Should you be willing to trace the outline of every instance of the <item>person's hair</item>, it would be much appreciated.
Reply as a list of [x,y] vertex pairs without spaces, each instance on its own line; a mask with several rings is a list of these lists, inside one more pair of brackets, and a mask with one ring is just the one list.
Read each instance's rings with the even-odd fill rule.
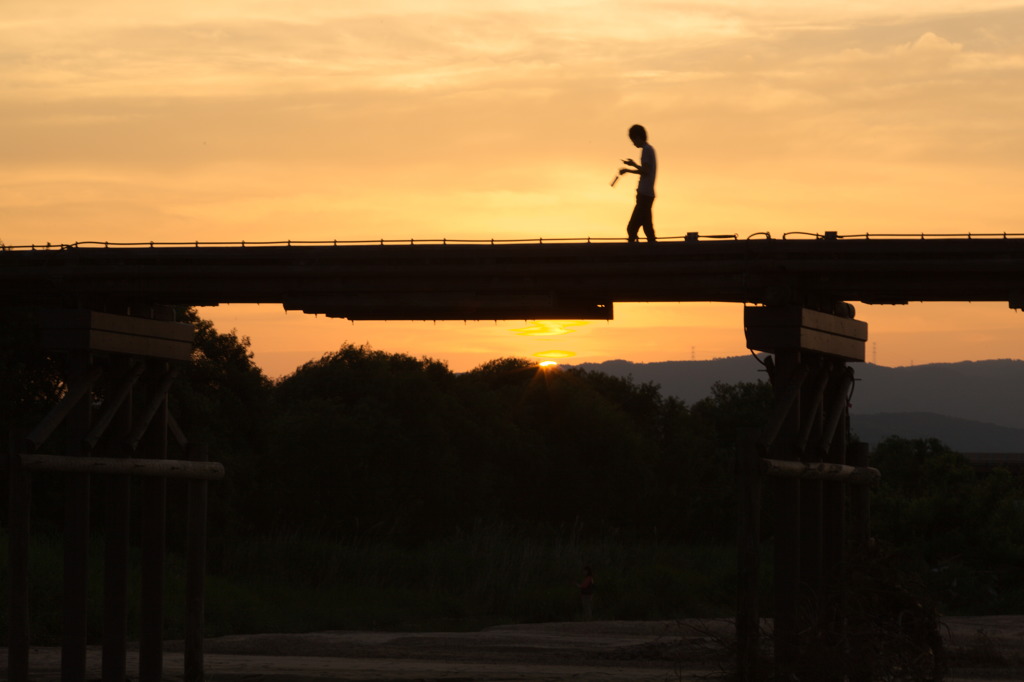
[[642,142],[646,142],[647,138],[647,134],[645,128],[641,125],[635,124],[630,127],[628,135],[632,139],[637,138]]

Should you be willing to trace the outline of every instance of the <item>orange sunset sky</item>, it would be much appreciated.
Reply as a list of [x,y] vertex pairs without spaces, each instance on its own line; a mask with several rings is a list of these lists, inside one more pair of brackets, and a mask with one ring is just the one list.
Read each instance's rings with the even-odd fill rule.
[[[632,123],[644,123],[660,160],[654,221],[659,235],[812,232],[867,233],[1024,233],[1024,4],[981,0],[703,2],[380,0],[370,3],[307,0],[138,2],[133,0],[4,0],[0,18],[0,237],[8,245],[86,241],[206,241],[623,237],[636,176],[608,186],[623,157],[638,157],[625,132]],[[202,308],[219,329],[251,337],[255,359],[272,377],[348,342],[442,360],[459,372],[496,357],[553,355],[566,362],[696,360],[745,354],[741,306],[718,304],[618,304],[615,321],[358,322],[285,314],[278,305]],[[1024,356],[1024,316],[1000,302],[858,307],[858,317],[869,322],[868,359],[888,366]]]

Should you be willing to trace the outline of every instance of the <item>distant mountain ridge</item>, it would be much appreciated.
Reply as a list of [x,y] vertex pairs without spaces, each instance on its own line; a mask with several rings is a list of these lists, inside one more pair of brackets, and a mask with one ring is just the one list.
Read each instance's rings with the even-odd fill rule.
[[910,412],[906,413],[851,414],[852,429],[862,441],[874,445],[892,434],[908,438],[936,438],[955,450],[964,453],[1024,453],[1024,429],[1012,428],[939,414]]
[[[906,367],[885,367],[868,363],[852,363],[856,379],[851,408],[851,421],[854,432],[866,442],[874,444],[892,434],[910,438],[935,437],[961,452],[1024,452],[1024,360],[1007,359],[930,364]],[[731,383],[767,381],[767,376],[761,363],[752,355],[704,361],[677,361],[642,363],[616,360],[599,363],[582,363],[576,366],[616,376],[630,377],[638,383],[656,383],[664,394],[692,404],[708,396],[715,382]]]

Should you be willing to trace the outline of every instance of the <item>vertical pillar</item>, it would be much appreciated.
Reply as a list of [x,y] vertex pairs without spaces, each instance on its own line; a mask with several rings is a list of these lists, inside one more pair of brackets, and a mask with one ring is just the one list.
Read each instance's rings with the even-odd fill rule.
[[[851,544],[855,551],[864,552],[870,543],[870,485],[858,485],[853,487],[851,494],[851,505],[850,534]],[[859,443],[849,449],[848,458],[851,465],[857,467],[867,467],[869,463],[869,450],[867,444]]]
[[[822,636],[832,651],[840,651],[846,632],[846,583],[848,579],[846,567],[846,490],[848,484],[840,481],[823,481],[822,525],[823,529],[822,560]],[[826,425],[819,450],[823,452],[825,462],[842,465],[846,463],[846,449],[848,430],[848,410],[847,399],[850,381],[845,361],[831,358],[829,368],[832,378],[824,400]],[[845,670],[833,670],[829,679],[842,681]]]
[[[822,586],[822,553],[823,531],[822,515],[823,495],[823,481],[811,479],[801,481],[800,503],[801,507],[801,610],[810,617]],[[818,443],[822,429],[822,397],[828,383],[828,374],[822,365],[823,357],[814,356],[816,380],[805,384],[801,397],[800,449],[802,454],[801,458],[804,463],[810,463],[819,456],[814,447],[807,447],[808,443]],[[809,361],[805,352],[803,361]]]
[[[142,481],[143,500],[141,506],[142,543],[141,558],[141,612],[139,654],[139,682],[160,682],[163,670],[163,591],[165,552],[166,480],[160,476]],[[150,425],[145,442],[150,457],[166,459],[168,418],[166,396]]]
[[[823,524],[824,528],[823,569],[832,587],[830,591],[835,592],[841,589],[843,581],[841,572],[845,562],[846,532],[845,512],[847,484],[835,480],[824,484]],[[825,462],[845,465],[849,422],[847,399],[849,383],[845,361],[835,359],[832,370],[833,379],[825,402],[828,413],[827,423],[834,426],[825,455]]]
[[[88,474],[65,474],[65,509],[63,595],[64,606],[61,663],[61,682],[84,682],[86,677],[87,616],[88,608],[88,558],[90,503],[90,478]],[[67,429],[67,455],[76,457],[84,454],[83,441],[90,429],[92,408],[90,397],[88,392],[70,411],[65,421]],[[89,351],[76,350],[69,352],[67,376],[73,377],[72,381],[82,381],[90,367],[91,357]]]
[[760,449],[751,444],[740,451],[737,467],[738,506],[737,551],[737,614],[736,618],[737,648],[737,677],[740,682],[756,682],[759,677],[758,663],[760,626],[759,602],[761,479],[759,464],[761,456]]
[[[744,307],[744,323],[748,349],[774,352],[772,382],[776,398],[776,414],[765,432],[765,443],[771,443],[772,456],[784,462],[802,460],[804,464],[827,460],[829,450],[841,449],[846,430],[844,422],[837,437],[834,418],[846,404],[828,410],[848,383],[840,360],[863,360],[863,343],[867,338],[867,325],[852,318],[852,307],[838,301],[826,307],[833,312],[792,305]],[[776,680],[829,678],[827,652],[818,651],[823,664],[815,670],[809,658],[811,639],[804,640],[802,632],[817,637],[832,630],[826,571],[837,571],[843,556],[834,546],[824,549],[834,530],[837,542],[842,543],[842,492],[823,485],[822,481],[781,478],[776,484],[775,631]],[[794,378],[806,375],[813,364],[818,377],[813,388]]]
[[[126,680],[127,627],[130,496],[130,477],[126,475],[109,475],[102,482],[106,490],[106,505],[105,531],[102,675],[104,680]],[[129,386],[127,395],[116,417],[112,436],[105,444],[110,456],[122,457],[127,455],[125,443],[131,429],[133,414],[133,401],[132,390]],[[131,367],[130,363],[122,361],[123,375],[127,379]]]
[[[206,521],[207,511],[208,481],[194,478],[188,482],[188,507],[186,561],[186,596],[184,678],[185,682],[204,682],[204,657],[203,640],[207,529]],[[208,461],[208,454],[205,446],[191,445],[189,449],[189,460],[201,462]]]
[[[869,552],[870,538],[870,486],[865,484],[854,485],[850,493],[850,521],[849,525],[850,551],[861,561],[866,560]],[[851,665],[849,673],[849,682],[868,682],[873,679],[871,660],[871,636],[864,632],[863,623],[850,628],[849,636]],[[866,467],[869,463],[869,453],[868,446],[862,442],[851,445],[847,453],[848,462],[854,467]]]
[[[775,530],[775,556],[774,563],[775,585],[774,623],[776,678],[780,680],[794,679],[799,659],[799,624],[798,601],[800,592],[801,542],[801,480],[785,478],[778,480],[774,486],[776,497]],[[780,460],[796,460],[795,441],[800,429],[801,403],[797,396],[776,440],[777,450],[773,455]],[[776,352],[774,386],[777,397],[792,380],[801,362],[800,351]]]
[[23,471],[17,456],[19,441],[12,433],[9,439],[8,470],[9,497],[8,502],[9,525],[8,530],[9,578],[8,593],[8,655],[7,674],[10,682],[28,682],[30,627],[28,595],[29,591],[29,552],[31,497],[31,475]]

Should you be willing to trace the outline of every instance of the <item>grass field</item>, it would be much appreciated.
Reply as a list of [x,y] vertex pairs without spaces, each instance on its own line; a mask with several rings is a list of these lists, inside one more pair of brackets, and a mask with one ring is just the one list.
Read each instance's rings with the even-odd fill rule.
[[[500,528],[480,528],[445,539],[411,546],[387,542],[348,542],[291,535],[261,538],[235,537],[211,542],[206,605],[206,634],[211,635],[352,629],[469,630],[493,624],[569,621],[583,617],[576,585],[586,564],[593,568],[598,586],[593,607],[594,619],[654,620],[729,615],[734,607],[735,553],[731,547],[691,547],[653,542],[626,541],[614,536],[605,540],[583,540],[571,533],[546,537]],[[31,610],[33,643],[54,643],[60,640],[62,549],[59,537],[34,537],[31,553]],[[181,557],[170,553],[166,566],[165,595],[166,637],[181,637],[184,614],[184,565]],[[96,537],[90,555],[90,639],[98,638],[102,611],[102,538]],[[138,566],[134,557],[131,566],[129,629],[134,632],[138,619]],[[6,537],[0,535],[0,578],[7,585]]]

